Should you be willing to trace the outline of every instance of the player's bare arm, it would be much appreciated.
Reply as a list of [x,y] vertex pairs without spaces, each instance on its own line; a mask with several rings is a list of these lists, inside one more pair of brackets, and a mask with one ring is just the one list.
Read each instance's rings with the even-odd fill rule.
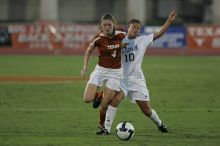
[[175,20],[176,16],[177,15],[175,10],[173,10],[169,15],[165,23],[160,29],[159,31],[154,33],[153,41],[154,40],[155,40],[162,36],[167,30],[170,25],[171,25],[174,20]]
[[84,77],[85,77],[86,72],[87,70],[90,57],[95,48],[95,47],[91,42],[90,45],[89,45],[85,54],[84,61],[83,69],[81,71],[81,76]]

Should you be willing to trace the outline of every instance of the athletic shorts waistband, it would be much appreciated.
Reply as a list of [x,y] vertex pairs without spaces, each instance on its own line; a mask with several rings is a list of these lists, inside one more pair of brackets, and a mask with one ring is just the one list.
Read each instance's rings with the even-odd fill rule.
[[97,64],[96,67],[99,71],[100,70],[111,72],[122,72],[122,68],[117,69],[107,68],[102,67]]

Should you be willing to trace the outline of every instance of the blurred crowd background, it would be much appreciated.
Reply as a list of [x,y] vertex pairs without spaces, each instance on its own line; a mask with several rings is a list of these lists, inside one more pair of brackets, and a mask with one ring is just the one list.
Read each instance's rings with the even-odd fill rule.
[[153,24],[151,25],[159,24],[166,18],[171,10],[175,9],[178,13],[178,20],[175,22],[179,24],[192,23],[220,23],[220,0],[0,0],[0,22],[28,22],[44,20],[48,20],[77,23],[97,23],[103,13],[110,12],[114,14],[119,22],[126,23],[129,19],[133,18],[137,18],[141,20],[144,24]]

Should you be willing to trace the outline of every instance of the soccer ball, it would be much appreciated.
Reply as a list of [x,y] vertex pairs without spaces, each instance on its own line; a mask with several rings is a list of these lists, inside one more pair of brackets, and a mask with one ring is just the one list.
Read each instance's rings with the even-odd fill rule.
[[131,139],[132,139],[132,136],[133,138],[135,132],[134,127],[130,122],[125,122],[127,121],[123,122],[122,122],[117,125],[116,130],[116,134],[119,139],[125,141]]

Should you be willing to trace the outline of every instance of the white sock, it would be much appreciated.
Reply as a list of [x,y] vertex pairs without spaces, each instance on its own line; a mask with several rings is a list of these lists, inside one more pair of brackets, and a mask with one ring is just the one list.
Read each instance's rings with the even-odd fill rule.
[[152,109],[152,113],[150,117],[149,117],[158,127],[161,126],[162,122],[157,114],[155,110]]
[[104,126],[105,124],[105,128],[110,134],[112,124],[114,119],[116,115],[117,108],[110,105],[109,105],[107,110],[106,113],[105,123]]

